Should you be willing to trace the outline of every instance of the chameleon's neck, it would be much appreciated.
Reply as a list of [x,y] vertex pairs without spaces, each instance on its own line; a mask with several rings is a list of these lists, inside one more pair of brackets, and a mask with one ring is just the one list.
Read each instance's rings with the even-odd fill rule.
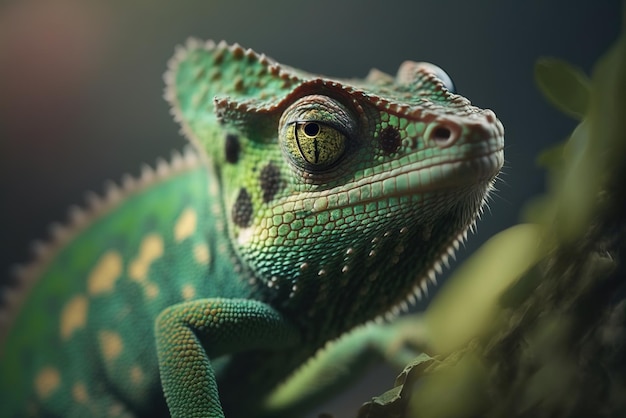
[[[315,340],[317,335],[333,338],[361,323],[392,313],[396,314],[407,307],[407,300],[425,291],[428,280],[434,280],[435,270],[452,247],[475,220],[475,216],[483,202],[481,198],[471,200],[471,207],[461,203],[451,204],[446,213],[425,206],[422,221],[404,225],[401,216],[394,227],[383,229],[370,222],[370,228],[347,236],[351,239],[321,242],[327,256],[318,259],[314,255],[303,261],[298,258],[299,268],[287,274],[280,274],[285,270],[278,265],[274,270],[271,265],[260,265],[249,259],[250,264],[258,266],[255,283],[264,299],[282,311],[300,327],[305,329],[307,337]],[[285,251],[279,258],[284,265],[295,264],[297,254],[315,254],[317,249],[312,247],[296,252]],[[410,257],[406,254],[419,254],[419,257]],[[462,231],[457,236],[450,231]]]

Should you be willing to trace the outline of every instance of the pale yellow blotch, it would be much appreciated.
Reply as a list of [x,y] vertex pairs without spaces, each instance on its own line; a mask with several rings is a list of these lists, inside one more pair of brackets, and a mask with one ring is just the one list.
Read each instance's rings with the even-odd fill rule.
[[208,246],[204,243],[199,243],[194,246],[194,247],[193,251],[195,260],[200,264],[205,265],[209,263],[210,261],[210,252]]
[[217,182],[215,181],[210,181],[209,184],[208,190],[210,195],[215,196],[217,196],[219,192],[219,190],[217,186]]
[[116,251],[109,251],[102,255],[98,262],[89,275],[87,280],[88,292],[92,295],[97,295],[107,293],[112,291],[115,285],[122,272],[122,256]]
[[66,303],[61,313],[60,320],[60,332],[62,339],[67,339],[71,337],[74,331],[78,330],[84,327],[87,321],[88,301],[84,295],[78,295]]
[[147,278],[147,274],[148,266],[144,263],[142,259],[138,257],[137,259],[133,260],[129,266],[128,270],[128,274],[130,278],[136,281],[142,281]]
[[36,393],[40,399],[45,399],[49,397],[59,386],[61,382],[60,374],[57,369],[50,367],[45,367],[39,372],[35,378],[34,384]]
[[141,384],[144,380],[145,376],[143,370],[138,366],[132,366],[130,370],[130,378],[131,382],[135,385],[137,385]]
[[216,203],[211,206],[211,210],[212,214],[216,215],[216,217],[219,217],[222,212],[222,210],[221,206],[217,203]]
[[98,336],[100,345],[104,358],[108,361],[113,361],[118,358],[121,353],[123,349],[123,344],[121,336],[117,333],[112,331],[101,331]]
[[146,280],[149,268],[153,261],[162,256],[164,249],[164,245],[162,237],[157,234],[150,234],[144,238],[140,246],[139,253],[135,259],[130,264],[128,270],[128,276],[132,279],[140,282]]
[[187,284],[183,286],[182,291],[181,293],[184,300],[190,300],[194,298],[196,293],[195,287],[189,284]]
[[197,226],[197,214],[195,210],[191,208],[187,208],[181,214],[176,222],[174,230],[174,236],[176,241],[180,242],[192,235],[195,231]]
[[124,406],[120,403],[118,402],[114,402],[110,405],[109,410],[109,416],[112,417],[128,416],[128,412]]
[[144,288],[144,290],[148,299],[153,299],[157,297],[159,293],[159,288],[156,284],[152,283],[145,283]]
[[250,227],[242,229],[239,230],[239,234],[237,237],[237,241],[240,245],[244,246],[246,244],[250,241],[251,241],[255,234],[255,231],[253,227]]
[[72,388],[72,396],[75,402],[83,404],[86,404],[89,400],[89,398],[86,386],[81,382],[77,382]]

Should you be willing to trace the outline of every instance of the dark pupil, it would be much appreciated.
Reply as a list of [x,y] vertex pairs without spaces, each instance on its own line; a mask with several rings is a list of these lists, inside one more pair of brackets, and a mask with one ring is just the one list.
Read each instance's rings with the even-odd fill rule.
[[316,123],[307,123],[304,127],[304,133],[309,136],[311,137],[315,136],[319,133],[320,129],[319,125]]

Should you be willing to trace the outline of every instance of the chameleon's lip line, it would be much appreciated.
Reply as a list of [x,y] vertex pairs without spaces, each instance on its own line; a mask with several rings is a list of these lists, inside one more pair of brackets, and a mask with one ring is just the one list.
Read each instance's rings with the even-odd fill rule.
[[348,192],[337,192],[333,190],[328,190],[313,198],[307,199],[304,203],[305,209],[314,212],[337,209],[372,203],[392,198],[402,197],[430,192],[444,192],[448,190],[474,186],[478,189],[482,189],[493,181],[503,164],[504,156],[502,145],[498,148],[477,154],[429,164],[414,164],[398,168],[385,173],[356,181],[351,184]]

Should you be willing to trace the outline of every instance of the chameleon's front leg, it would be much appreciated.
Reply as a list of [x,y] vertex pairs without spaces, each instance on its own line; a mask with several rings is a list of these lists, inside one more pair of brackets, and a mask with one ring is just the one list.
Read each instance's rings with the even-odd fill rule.
[[296,344],[300,334],[279,313],[269,306],[261,302],[243,299],[222,299],[216,298],[185,302],[169,307],[160,314],[156,323],[156,341],[162,385],[170,412],[173,417],[208,417],[215,418],[224,416],[219,399],[215,375],[210,359],[224,354],[256,349],[284,348]]
[[373,365],[385,361],[400,371],[428,347],[428,336],[421,314],[413,314],[401,318],[390,324],[370,324],[353,330],[327,345],[302,367],[266,398],[262,410],[272,412],[267,417],[293,417],[296,411],[308,410],[323,403],[325,399],[329,399],[351,385]]

